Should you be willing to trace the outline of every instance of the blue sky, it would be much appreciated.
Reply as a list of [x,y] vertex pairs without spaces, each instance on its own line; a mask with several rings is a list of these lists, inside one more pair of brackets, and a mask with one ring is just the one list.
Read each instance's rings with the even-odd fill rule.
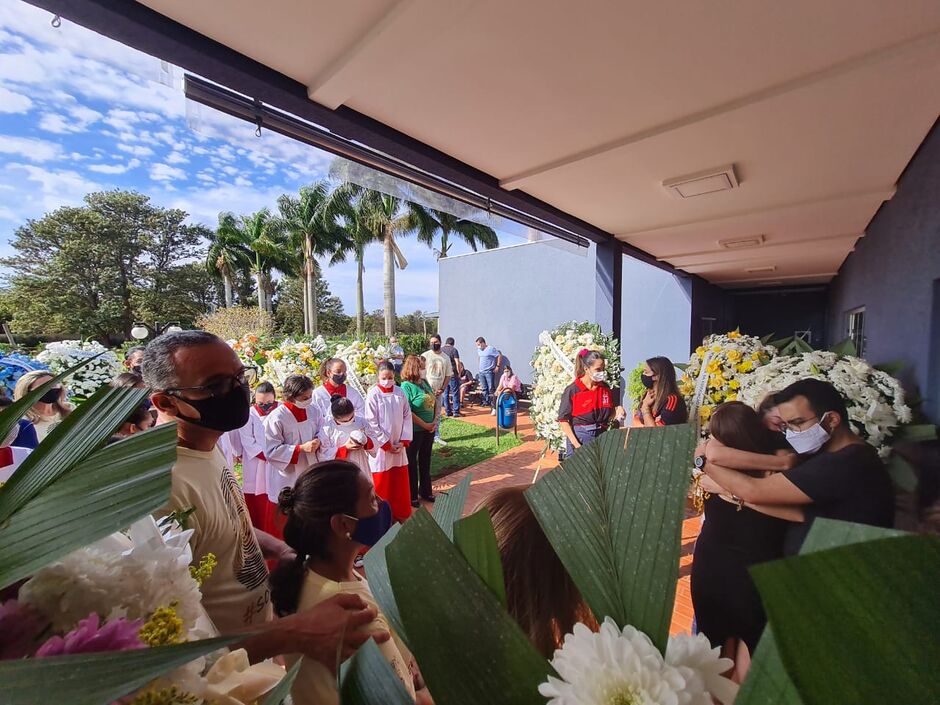
[[[16,0],[0,2],[0,256],[12,253],[8,242],[18,226],[55,208],[79,203],[87,192],[112,188],[135,189],[151,197],[157,205],[184,209],[193,221],[213,226],[221,210],[247,213],[265,206],[274,208],[277,197],[326,175],[332,155],[269,132],[257,138],[252,125],[186,101],[179,86],[180,70],[64,20],[59,30],[52,27],[50,14]],[[399,243],[410,265],[396,277],[398,313],[437,310],[438,268],[433,252],[408,237]],[[376,244],[366,254],[365,303],[368,311],[382,307],[382,251]],[[355,266],[351,263],[324,269],[332,291],[342,298],[348,314],[355,310]],[[501,244],[514,244],[519,238],[501,232]],[[451,256],[470,251],[463,243],[455,243]]]

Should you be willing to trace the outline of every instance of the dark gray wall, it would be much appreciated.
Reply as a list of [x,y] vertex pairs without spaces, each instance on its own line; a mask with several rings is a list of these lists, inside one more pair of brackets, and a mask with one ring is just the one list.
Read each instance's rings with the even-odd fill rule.
[[801,288],[769,289],[730,292],[734,314],[734,326],[740,328],[742,333],[759,337],[773,335],[774,339],[782,339],[793,335],[798,331],[811,331],[812,339],[808,341],[814,348],[827,348],[826,326],[827,288],[823,286]]
[[846,335],[846,311],[865,305],[866,358],[874,364],[903,360],[907,366],[901,377],[911,391],[917,390],[925,398],[924,410],[933,421],[940,420],[940,371],[930,357],[940,355],[940,317],[936,313],[938,290],[934,282],[940,278],[940,128],[936,122],[899,181],[896,195],[878,211],[852,254],[848,257],[830,288],[828,339],[833,344]]

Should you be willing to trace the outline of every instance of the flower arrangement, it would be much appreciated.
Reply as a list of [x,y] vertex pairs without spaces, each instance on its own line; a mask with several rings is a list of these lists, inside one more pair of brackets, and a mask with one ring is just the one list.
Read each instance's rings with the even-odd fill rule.
[[768,394],[781,390],[790,384],[803,379],[814,378],[830,382],[842,395],[846,401],[849,420],[856,432],[877,448],[882,455],[887,455],[893,435],[900,426],[911,422],[911,411],[905,404],[903,391],[898,380],[885,372],[876,369],[863,359],[826,351],[812,351],[793,356],[781,356],[760,367],[747,377],[738,397],[743,401],[755,406]]
[[226,341],[235,351],[246,366],[255,366],[261,369],[267,362],[267,352],[264,340],[257,335],[249,333],[237,339]]
[[619,341],[611,335],[604,334],[596,323],[572,321],[561,325],[551,331],[543,331],[539,337],[540,345],[536,348],[531,363],[535,372],[530,413],[534,424],[537,437],[546,441],[549,449],[559,450],[563,448],[565,439],[557,420],[557,416],[563,390],[574,381],[574,361],[578,353],[583,349],[603,352],[607,361],[607,382],[612,389],[619,386],[622,369],[620,358]]
[[643,398],[647,391],[641,380],[642,373],[646,366],[646,362],[644,361],[637,364],[630,372],[627,377],[626,397],[624,404],[628,401],[638,407],[640,406]]
[[377,363],[388,356],[388,350],[383,346],[373,347],[367,343],[359,341],[354,341],[347,345],[338,344],[334,356],[345,361],[350,375],[355,375],[365,389],[377,382]]
[[17,380],[24,374],[30,371],[39,370],[49,370],[47,365],[21,353],[13,352],[0,358],[0,390],[8,396],[12,396]]
[[95,341],[66,340],[46,344],[44,349],[37,355],[36,360],[45,365],[54,374],[58,374],[92,357],[99,357],[64,380],[73,398],[84,399],[90,396],[101,387],[108,384],[122,369],[115,353]]
[[689,407],[691,417],[697,412],[700,425],[704,427],[716,407],[723,402],[737,399],[748,375],[774,358],[777,351],[772,346],[766,345],[758,338],[741,334],[738,330],[726,334],[708,336],[692,355],[686,369],[679,382],[679,387]]
[[[0,605],[0,625],[16,639],[6,641],[4,657],[11,658],[59,656],[73,654],[151,648],[216,636],[215,630],[201,606],[200,583],[210,575],[215,559],[210,553],[193,566],[188,542],[192,531],[174,532],[164,538],[150,516],[136,522],[128,531],[130,538],[119,533],[68,555],[36,572],[19,590],[17,598]],[[151,702],[228,703],[253,702],[276,684],[284,674],[282,668],[268,662],[249,667],[246,653],[241,650],[193,661],[157,679],[123,701],[135,705]],[[175,689],[177,700],[161,700],[155,696]]]
[[259,379],[269,381],[277,386],[281,386],[290,374],[303,374],[311,378],[315,384],[319,384],[319,369],[328,347],[322,336],[318,336],[312,342],[299,342],[292,339],[285,339],[277,347],[261,352],[265,359],[260,371]]

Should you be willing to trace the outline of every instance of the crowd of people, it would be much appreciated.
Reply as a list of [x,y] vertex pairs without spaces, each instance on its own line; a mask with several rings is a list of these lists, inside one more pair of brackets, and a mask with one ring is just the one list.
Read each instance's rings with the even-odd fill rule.
[[[348,655],[372,636],[416,702],[432,701],[413,657],[383,616],[361,571],[361,557],[394,523],[406,521],[421,501],[433,502],[430,459],[442,416],[459,416],[468,385],[474,383],[451,339],[433,335],[424,355],[406,355],[392,338],[388,359],[379,362],[376,383],[363,396],[349,380],[345,361],[333,357],[322,364],[319,387],[305,375],[290,375],[278,390],[267,381],[259,384],[228,344],[201,330],[167,334],[129,352],[114,386],[150,389],[150,395],[117,430],[114,441],[175,420],[178,446],[170,497],[160,516],[196,507],[189,520],[193,555],[216,554],[218,566],[202,587],[205,610],[222,634],[249,634],[240,642],[254,661],[283,654],[290,663],[306,655],[292,692],[296,703],[336,703],[335,654]],[[705,496],[703,526],[694,550],[691,583],[697,629],[735,663],[733,677],[741,681],[767,620],[749,572],[751,565],[797,553],[815,517],[824,517],[889,527],[893,522],[893,488],[877,452],[851,429],[844,400],[830,384],[810,378],[769,396],[756,410],[740,402],[723,403],[710,418],[707,437],[690,460]],[[577,621],[596,626],[596,621],[543,533],[519,486],[500,489],[482,501],[493,521],[504,574],[508,609],[539,651],[548,659]],[[600,352],[583,350],[576,356],[575,377],[563,393],[558,415],[570,455],[618,426],[653,427],[687,423],[689,414],[677,385],[674,365],[664,356],[648,359],[641,378],[646,390],[631,419],[606,381],[606,360]],[[0,447],[0,481],[6,478],[57,422],[71,413],[62,385],[55,385],[34,404]],[[484,404],[493,405],[502,392],[521,393],[521,384],[503,353],[478,337],[479,382]],[[13,395],[16,400],[53,379],[46,371],[21,376]],[[232,471],[241,462],[241,484]]]

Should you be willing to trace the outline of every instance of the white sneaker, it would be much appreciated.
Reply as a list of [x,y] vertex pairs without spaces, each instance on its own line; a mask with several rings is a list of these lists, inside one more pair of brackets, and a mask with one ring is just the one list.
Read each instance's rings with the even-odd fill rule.
[[492,409],[490,414],[491,416],[495,416],[497,413],[496,408]]
[[447,446],[448,444],[447,442],[442,439],[438,437],[439,438],[435,438],[435,443],[436,443],[442,446]]

